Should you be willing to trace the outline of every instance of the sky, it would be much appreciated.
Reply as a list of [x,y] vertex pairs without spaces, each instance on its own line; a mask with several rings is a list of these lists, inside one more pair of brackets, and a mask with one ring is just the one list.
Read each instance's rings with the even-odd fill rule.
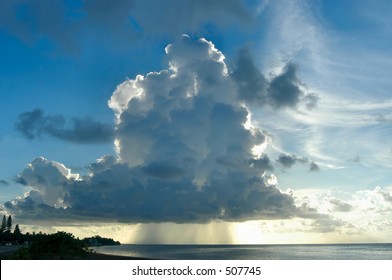
[[387,0],[368,1],[300,0],[224,0],[131,0],[127,1],[83,0],[17,0],[0,2],[0,209],[3,214],[12,216],[23,232],[67,230],[79,237],[97,235],[111,237],[123,243],[194,243],[227,244],[392,242],[392,94],[392,22],[390,18],[392,3]]

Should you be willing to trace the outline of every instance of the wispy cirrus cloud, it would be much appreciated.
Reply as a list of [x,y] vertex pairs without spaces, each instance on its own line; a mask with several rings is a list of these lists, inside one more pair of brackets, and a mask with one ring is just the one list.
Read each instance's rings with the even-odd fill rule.
[[[323,10],[309,4],[305,1],[293,1],[288,4],[283,1],[268,2],[264,12],[272,17],[271,25],[262,44],[264,48],[260,54],[260,65],[266,72],[273,68],[278,74],[286,63],[297,63],[299,70],[295,73],[303,82],[302,86],[309,92],[316,92],[317,104],[312,111],[302,106],[296,110],[276,111],[253,111],[253,119],[260,122],[277,140],[271,147],[280,152],[296,154],[313,159],[326,168],[346,168],[348,159],[365,154],[362,164],[375,166],[388,167],[392,155],[390,145],[382,139],[389,138],[388,126],[390,117],[391,103],[389,92],[390,80],[386,75],[392,64],[383,45],[388,45],[392,42],[388,39],[384,44],[378,43],[384,35],[374,33],[370,30],[365,30],[369,36],[376,36],[377,40],[370,45],[365,36],[336,28],[323,18]],[[375,22],[372,28],[381,24],[364,12],[357,8],[354,12],[361,18]],[[386,13],[373,6],[372,11],[381,15]],[[354,143],[346,139],[355,139]],[[269,58],[265,59],[267,53]]]

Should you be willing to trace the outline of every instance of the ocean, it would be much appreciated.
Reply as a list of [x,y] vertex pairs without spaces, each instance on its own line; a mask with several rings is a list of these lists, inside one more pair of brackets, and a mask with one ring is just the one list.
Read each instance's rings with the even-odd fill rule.
[[167,260],[392,260],[392,243],[386,244],[329,244],[315,245],[311,244],[303,245],[128,245],[108,246],[94,247],[93,249],[98,253],[126,256],[156,259]]

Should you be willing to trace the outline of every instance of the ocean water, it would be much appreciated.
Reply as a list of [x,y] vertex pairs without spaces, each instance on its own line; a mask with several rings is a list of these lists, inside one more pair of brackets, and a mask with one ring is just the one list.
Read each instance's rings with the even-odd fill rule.
[[268,260],[392,260],[392,244],[343,244],[313,245],[307,245],[130,245],[108,246],[97,247],[92,248],[98,253],[127,256],[167,260]]

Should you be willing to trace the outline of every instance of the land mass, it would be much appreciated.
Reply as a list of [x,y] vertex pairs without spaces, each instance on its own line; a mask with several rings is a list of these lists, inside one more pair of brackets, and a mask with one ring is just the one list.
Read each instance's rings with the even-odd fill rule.
[[55,259],[60,260],[80,260],[85,259],[96,260],[129,259],[136,259],[127,257],[101,254],[96,253],[90,246],[117,245],[121,243],[110,238],[106,238],[98,236],[91,237],[80,240],[79,238],[75,238],[71,233],[62,232],[58,232],[53,234],[45,234],[43,233],[27,235],[19,235],[18,239],[14,238],[13,234],[9,233],[7,244],[0,246],[0,258],[3,259],[47,260],[51,260]]
[[0,228],[0,259],[48,260],[54,259],[73,260],[83,259],[102,260],[141,259],[132,257],[109,255],[97,253],[90,247],[114,245],[119,245],[121,243],[110,238],[102,237],[98,235],[81,239],[75,237],[70,233],[60,231],[54,234],[38,233],[22,233],[18,224],[13,228],[12,216],[8,216],[8,219],[4,214]]

